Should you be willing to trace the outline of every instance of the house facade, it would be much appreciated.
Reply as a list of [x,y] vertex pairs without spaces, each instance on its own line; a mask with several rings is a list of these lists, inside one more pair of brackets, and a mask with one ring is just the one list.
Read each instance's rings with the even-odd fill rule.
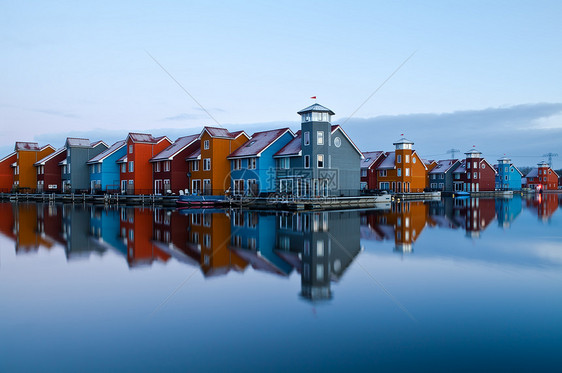
[[209,127],[205,127],[199,136],[200,144],[200,150],[197,150],[187,157],[190,166],[189,171],[191,175],[191,189],[192,193],[208,195],[222,195],[230,188],[231,182],[230,172],[231,165],[227,157],[242,145],[250,139],[244,131],[230,132],[223,128]]
[[126,140],[122,140],[116,142],[108,148],[89,160],[87,164],[89,168],[90,182],[90,189],[92,193],[102,192],[119,191],[120,185],[120,166],[117,162],[119,159],[126,155]]
[[361,190],[368,190],[379,189],[379,185],[377,181],[377,171],[376,169],[384,159],[384,152],[380,151],[373,151],[371,152],[363,152],[364,158],[360,162],[361,166],[361,182],[360,186]]
[[498,163],[496,168],[496,172],[495,186],[496,190],[505,190],[520,191],[522,186],[522,178],[523,176],[520,170],[512,163],[510,158],[504,157],[498,159]]
[[12,190],[14,183],[14,176],[15,170],[13,166],[17,161],[17,155],[15,151],[0,160],[0,192],[9,192]]
[[550,167],[548,163],[543,161],[537,165],[538,167],[531,170],[525,177],[526,181],[526,187],[533,189],[540,190],[555,190],[558,188],[559,180],[559,175]]
[[441,160],[437,161],[435,167],[429,171],[428,175],[429,181],[429,186],[432,190],[447,191],[454,191],[454,184],[453,186],[454,179],[454,172],[461,164],[460,160],[454,159],[450,159],[446,160]]
[[461,163],[457,169],[453,172],[454,176],[454,190],[457,191],[473,192],[486,191],[495,191],[496,171],[492,165],[487,160],[483,158],[481,152],[475,149],[472,149],[465,153],[466,157]]
[[228,159],[231,163],[231,191],[233,195],[251,195],[255,196],[275,192],[277,188],[277,184],[275,178],[276,161],[273,157],[278,151],[294,139],[295,136],[289,128],[272,130],[254,133],[249,140],[229,155]]
[[174,143],[165,149],[150,160],[153,170],[153,179],[154,183],[153,194],[162,194],[171,193],[178,194],[180,190],[188,189],[190,186],[189,165],[185,157],[191,154],[200,147],[199,135],[192,135],[178,138]]
[[87,163],[90,159],[94,157],[108,148],[108,147],[102,140],[91,144],[89,139],[79,138],[67,138],[65,145],[66,151],[66,159],[61,162],[62,170],[62,191],[66,193],[73,193],[90,191],[90,177],[89,175],[90,169]]
[[403,138],[394,143],[396,151],[384,153],[384,158],[379,164],[376,169],[378,173],[377,178],[380,189],[393,191],[397,193],[416,193],[423,192],[427,185],[427,178],[428,168],[425,163],[413,148],[413,142]]
[[32,191],[36,189],[37,185],[37,173],[34,164],[48,155],[56,151],[50,144],[40,148],[36,142],[16,142],[15,149],[17,159],[15,164],[13,164],[14,170],[14,188],[25,191]]
[[59,163],[66,159],[66,148],[62,147],[53,153],[35,163],[37,175],[37,193],[62,193],[62,181],[61,168]]
[[120,178],[121,182],[121,190],[123,193],[139,195],[140,194],[153,194],[153,170],[150,160],[156,155],[172,144],[170,140],[165,136],[155,137],[149,134],[133,133],[129,133],[126,140],[127,154],[117,161],[121,168]]

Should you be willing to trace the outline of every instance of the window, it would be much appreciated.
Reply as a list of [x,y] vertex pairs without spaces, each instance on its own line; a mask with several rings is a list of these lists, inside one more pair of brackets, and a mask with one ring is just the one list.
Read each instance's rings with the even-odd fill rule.
[[304,133],[304,145],[306,146],[310,144],[310,134],[308,131]]
[[257,180],[255,179],[250,179],[247,181],[248,187],[248,192],[252,194],[253,195],[257,195],[258,191],[258,187]]
[[279,159],[279,167],[282,169],[289,169],[290,165],[290,160],[287,156],[286,158],[283,158]]
[[129,180],[129,185],[131,185],[131,187],[134,183],[134,181],[133,180]]
[[323,145],[324,143],[324,132],[322,131],[317,131],[317,145]]
[[256,169],[256,158],[249,158],[248,161],[248,169]]
[[160,162],[156,162],[154,166],[155,168],[155,172],[160,172]]
[[97,172],[100,173],[101,173],[101,170],[102,166],[100,162],[97,166]]
[[410,155],[405,155],[405,163],[409,163],[410,161]]
[[205,158],[203,161],[203,169],[204,171],[208,171],[211,170],[211,159],[209,158]]
[[203,239],[203,245],[206,247],[210,248],[211,246],[211,236],[208,234],[204,234]]
[[310,168],[310,157],[309,155],[305,155],[304,158],[304,168]]
[[124,162],[121,166],[121,172],[124,173],[126,172],[126,165]]
[[405,168],[405,176],[410,176],[410,168]]
[[400,176],[398,177],[402,176],[402,170],[403,169],[399,168],[397,170],[397,176]]
[[317,246],[316,251],[317,257],[321,257],[324,256],[324,241],[322,240],[318,240],[317,242]]
[[412,163],[416,164],[414,163],[416,163],[416,158],[414,155],[412,158]]
[[192,171],[199,171],[199,161],[197,160],[193,161],[192,162]]
[[164,171],[170,171],[170,166],[171,162],[169,161],[165,161],[164,164]]
[[[484,162],[481,166],[482,169],[485,169],[485,165]],[[507,173],[507,168],[506,171]]]
[[241,168],[241,159],[236,159],[234,160],[233,161],[233,169],[236,170],[240,170]]
[[204,140],[204,149],[207,150],[209,149],[209,140]]
[[382,177],[386,177],[387,175],[387,170],[380,170],[379,172],[379,176]]
[[320,168],[324,168],[324,155],[322,154],[318,154],[317,157],[317,167]]
[[129,154],[132,154],[133,152],[133,145],[129,145]]
[[361,177],[366,177],[367,175],[367,169],[363,168],[361,170]]
[[133,172],[134,170],[134,163],[135,162],[131,161],[128,163],[129,167],[129,172]]
[[473,168],[477,168],[477,162],[473,162]]
[[397,163],[401,163],[402,161],[401,155],[400,154],[396,156],[396,161]]
[[474,172],[473,178],[476,179],[478,178],[477,173],[478,172]]

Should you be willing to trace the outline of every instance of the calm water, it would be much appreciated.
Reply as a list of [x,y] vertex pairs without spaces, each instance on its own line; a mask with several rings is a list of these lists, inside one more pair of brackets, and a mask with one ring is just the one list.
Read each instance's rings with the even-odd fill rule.
[[540,199],[473,199],[395,204],[384,210],[311,213],[263,213],[244,211],[178,211],[166,209],[134,208],[105,209],[101,207],[39,204],[0,204],[0,371],[120,371],[244,371],[248,370],[345,371],[560,371],[562,343],[562,205],[557,194]]

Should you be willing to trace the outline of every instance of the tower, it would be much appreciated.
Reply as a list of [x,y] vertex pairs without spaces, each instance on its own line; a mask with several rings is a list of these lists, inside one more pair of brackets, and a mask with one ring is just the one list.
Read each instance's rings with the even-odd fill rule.
[[466,157],[466,176],[467,189],[464,191],[478,191],[480,190],[479,186],[480,176],[479,166],[482,159],[482,155],[479,151],[473,148],[465,153]]
[[405,193],[410,192],[410,186],[412,171],[412,162],[415,162],[412,157],[413,149],[413,142],[404,138],[402,138],[392,144],[395,146],[395,163],[397,175],[397,186],[396,191]]

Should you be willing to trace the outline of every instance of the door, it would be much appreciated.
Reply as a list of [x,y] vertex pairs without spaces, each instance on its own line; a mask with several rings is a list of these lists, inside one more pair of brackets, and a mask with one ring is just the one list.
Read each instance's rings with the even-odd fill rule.
[[121,191],[123,194],[126,190],[127,185],[127,181],[126,180],[122,180],[121,183]]
[[161,194],[162,192],[162,181],[160,178],[159,180],[155,180],[154,189],[154,194]]

